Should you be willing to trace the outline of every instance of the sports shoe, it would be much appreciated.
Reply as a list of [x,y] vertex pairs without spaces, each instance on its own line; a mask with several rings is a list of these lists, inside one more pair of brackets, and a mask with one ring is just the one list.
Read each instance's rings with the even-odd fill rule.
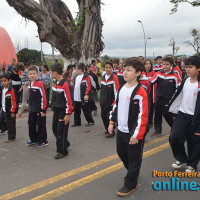
[[106,138],[110,138],[115,136],[115,132],[112,133],[114,134],[111,134],[109,133],[105,135]]
[[28,146],[32,146],[36,144],[36,143],[31,141],[30,139],[26,144]]
[[86,126],[90,126],[94,125],[94,122],[88,122],[84,125]]
[[46,142],[40,143],[35,144],[36,147],[40,147],[47,146],[48,145],[48,141],[44,141]]
[[81,124],[75,124],[71,125],[71,127],[74,127],[81,126]]
[[182,164],[180,161],[176,161],[176,162],[172,164],[172,167],[176,169],[177,169],[181,168]]
[[152,135],[150,136],[153,137],[158,137],[162,135],[161,131],[154,131]]
[[185,172],[190,173],[195,172],[197,170],[191,166],[187,166],[186,170],[185,171]]
[[3,131],[1,131],[0,135],[6,135],[7,134],[7,130]]
[[136,190],[136,188],[132,189],[129,189],[125,187],[122,187],[121,189],[117,191],[117,195],[121,197],[124,197],[129,195]]
[[67,151],[65,154],[57,153],[54,157],[54,159],[61,159],[69,154],[68,153]]
[[10,143],[16,141],[16,139],[8,139],[8,140],[4,142],[6,143]]

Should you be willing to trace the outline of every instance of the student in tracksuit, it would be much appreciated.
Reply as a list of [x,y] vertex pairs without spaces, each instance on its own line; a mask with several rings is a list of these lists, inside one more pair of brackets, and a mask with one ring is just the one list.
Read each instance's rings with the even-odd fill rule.
[[115,100],[116,99],[117,91],[119,87],[119,82],[116,74],[112,73],[113,67],[113,66],[111,62],[106,62],[105,65],[105,69],[106,75],[105,73],[101,80],[101,88],[100,99],[101,113],[101,117],[106,131],[105,134],[106,134],[105,137],[108,138],[109,138],[114,136],[114,134],[110,134],[108,133],[109,119],[109,115]]
[[153,71],[158,72],[162,70],[162,64],[163,60],[162,56],[158,56],[155,58],[156,64],[153,68]]
[[169,55],[166,56],[172,58],[174,63],[173,64],[172,69],[179,77],[180,81],[182,81],[182,74],[181,70],[179,66],[175,64],[174,56],[169,54]]
[[62,75],[63,69],[62,65],[60,63],[56,63],[52,65],[51,66],[51,75],[54,80],[52,88],[52,109],[54,112],[53,116],[52,129],[54,134],[56,138],[57,153],[55,157],[53,158],[58,159],[60,159],[68,155],[68,148],[70,144],[68,140],[68,132],[69,126],[70,116],[72,113],[73,109],[70,91],[69,85],[66,80]]
[[94,125],[94,121],[91,114],[88,109],[88,103],[89,97],[91,90],[91,84],[90,79],[87,72],[83,72],[85,71],[85,66],[83,63],[79,63],[77,66],[76,71],[78,75],[75,79],[74,84],[74,123],[71,127],[81,126],[81,108],[87,121],[86,126],[89,126]]
[[[152,125],[153,125],[153,116],[155,104],[155,99],[156,85],[158,84],[153,84],[155,85],[150,85],[150,98],[151,104],[150,109],[149,124]],[[144,62],[145,71],[142,74],[143,76],[144,74],[149,81],[155,74],[155,70],[154,72],[152,68],[153,65],[151,60],[149,59],[145,59]]]
[[8,143],[13,142],[16,140],[16,121],[17,105],[16,99],[15,92],[11,85],[10,86],[11,79],[9,74],[3,74],[1,77],[1,83],[3,87],[1,90],[0,102],[2,108],[0,116],[0,122],[2,130],[2,133],[5,133],[7,129],[8,131],[8,140],[4,143]]
[[156,95],[155,110],[154,126],[155,130],[153,134],[152,133],[152,137],[156,136],[160,136],[162,132],[162,117],[163,115],[165,119],[171,128],[172,128],[173,124],[173,116],[170,115],[167,111],[167,106],[169,103],[169,101],[174,94],[176,90],[176,89],[180,83],[180,79],[176,73],[172,71],[173,59],[166,56],[163,60],[163,70],[162,70],[158,72],[150,79],[150,83],[153,84],[157,83]]
[[97,75],[94,73],[94,69],[92,68],[94,68],[93,64],[91,64],[87,66],[88,74],[90,78],[91,85],[91,89],[88,103],[89,109],[89,110],[91,113],[92,116],[92,111],[94,111],[94,114],[97,115],[97,107],[95,103],[95,98],[96,94],[100,88]]
[[29,131],[29,135],[30,139],[27,143],[28,146],[36,145],[34,146],[39,147],[40,147],[48,145],[47,137],[46,122],[46,116],[47,102],[45,92],[44,85],[38,78],[39,76],[38,67],[33,65],[29,67],[29,71],[28,74],[31,81],[29,84],[28,88],[29,94],[29,115],[28,119]]
[[139,171],[140,171],[142,160],[143,147],[143,143],[148,124],[149,107],[149,103],[147,91],[143,88],[139,81],[141,74],[144,69],[144,65],[139,59],[135,58],[130,58],[125,61],[126,67],[124,73],[124,78],[127,83],[123,85],[121,85],[118,91],[117,96],[116,102],[113,107],[110,117],[110,122],[108,130],[111,135],[114,128],[114,123],[118,122],[117,143],[117,152],[124,165],[127,170],[127,174],[124,179],[124,185],[117,193],[118,196],[127,196],[136,189],[138,182]]
[[[172,132],[169,139],[172,150],[174,156],[177,161],[171,165],[172,167],[177,169],[181,167],[182,163],[187,163],[187,167],[185,171],[189,173],[196,171],[199,162],[200,156],[200,78],[199,74],[200,68],[200,58],[196,56],[193,56],[188,58],[186,62],[186,72],[188,76],[187,78],[183,80],[181,84],[178,88],[169,105],[169,112],[177,114],[173,128]],[[186,139],[187,143],[187,148],[188,154],[186,151],[184,144]]]

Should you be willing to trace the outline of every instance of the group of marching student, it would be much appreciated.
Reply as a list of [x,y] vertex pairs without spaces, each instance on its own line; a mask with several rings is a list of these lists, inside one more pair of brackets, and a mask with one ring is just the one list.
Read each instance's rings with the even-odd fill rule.
[[[70,117],[74,111],[74,123],[72,127],[81,126],[81,109],[87,121],[86,126],[90,126],[94,125],[94,120],[91,112],[97,110],[95,103],[96,94],[101,87],[100,98],[101,116],[105,129],[105,137],[109,138],[114,136],[116,132],[115,129],[117,124],[117,152],[124,165],[127,170],[127,174],[124,180],[124,186],[116,193],[120,196],[127,196],[136,189],[140,169],[141,165],[144,140],[149,128],[149,124],[153,124],[153,114],[155,109],[154,126],[155,130],[152,136],[160,136],[162,132],[162,115],[164,117],[171,128],[170,143],[176,162],[172,164],[172,168],[180,168],[183,163],[187,163],[186,172],[192,172],[196,170],[200,157],[200,81],[199,73],[200,69],[200,58],[196,56],[189,57],[186,62],[186,70],[187,76],[183,81],[180,68],[175,65],[173,57],[170,55],[164,58],[160,57],[156,58],[157,65],[153,66],[151,60],[147,59],[142,61],[135,57],[124,60],[115,59],[110,62],[105,63],[104,69],[101,80],[101,86],[99,86],[98,79],[94,71],[94,65],[91,64],[86,67],[83,63],[76,64],[75,76],[72,85],[69,78],[63,76],[63,66],[59,63],[54,63],[50,68],[51,76],[53,80],[51,106],[54,113],[53,116],[52,129],[56,139],[57,153],[54,158],[59,159],[68,155],[68,148],[70,144],[68,140],[68,133]],[[30,66],[28,70],[28,75],[30,80],[28,88],[29,92],[29,118],[28,122],[30,139],[27,143],[28,146],[35,145],[38,147],[48,145],[46,125],[46,117],[47,101],[43,83],[38,79],[39,75],[37,66]],[[1,104],[2,110],[1,115],[6,121],[8,128],[8,143],[15,141],[16,131],[16,122],[17,104],[14,90],[10,85],[10,76],[4,73],[1,77],[1,82],[3,86],[1,93]],[[186,153],[184,144],[187,140],[188,148],[188,154]]]

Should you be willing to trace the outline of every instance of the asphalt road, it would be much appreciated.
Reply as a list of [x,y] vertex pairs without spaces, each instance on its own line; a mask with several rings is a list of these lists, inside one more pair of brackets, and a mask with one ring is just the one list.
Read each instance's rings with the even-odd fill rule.
[[[58,160],[53,159],[56,152],[55,139],[51,130],[52,112],[49,110],[47,118],[48,140],[50,145],[40,148],[25,146],[28,139],[27,113],[21,118],[17,118],[17,141],[9,144],[4,143],[8,136],[0,136],[0,200],[14,199],[19,200],[39,199],[43,200],[47,199],[68,200],[110,200],[121,199],[116,196],[116,191],[122,187],[124,178],[126,171],[116,154],[116,137],[112,138],[105,138],[103,125],[100,116],[100,112],[94,117],[95,121],[95,125],[90,127],[84,125],[86,119],[82,118],[82,127],[69,128],[69,140],[71,144],[68,157]],[[171,165],[174,160],[171,150],[168,143],[168,137],[170,128],[164,122],[163,129],[163,136],[158,138],[151,138],[150,136],[153,131],[152,127],[146,138],[143,157],[144,156],[140,174],[138,187],[136,191],[124,199],[134,199],[138,200],[149,199],[161,199],[165,200],[176,199],[186,199],[195,200],[199,199],[200,194],[196,191],[155,191],[151,185],[157,181],[170,181],[172,178],[164,178],[152,177],[152,172],[155,170],[162,172],[173,172]],[[179,181],[193,181],[200,183],[200,178],[183,178]],[[180,171],[184,172],[184,166]],[[73,124],[73,118],[70,123]]]

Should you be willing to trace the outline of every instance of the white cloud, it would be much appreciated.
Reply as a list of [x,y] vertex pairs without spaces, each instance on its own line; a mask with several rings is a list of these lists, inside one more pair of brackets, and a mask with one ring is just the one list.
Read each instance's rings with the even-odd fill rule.
[[[169,15],[172,6],[169,2],[169,0],[151,0],[153,1],[145,0],[108,0],[110,1],[102,0],[106,4],[102,6],[102,19],[104,22],[103,32],[105,47],[103,54],[107,54],[111,56],[136,56],[144,54],[144,45],[143,34],[141,24],[136,21],[140,19],[143,23],[146,34],[146,37],[151,37],[152,39],[147,42],[147,55],[152,56],[154,51],[154,55],[164,55],[172,51],[168,44],[171,37],[175,38],[176,45],[180,47],[179,54],[186,54],[190,55],[195,52],[190,48],[186,48],[183,42],[188,39],[190,39],[189,30],[192,28],[200,28],[198,19],[200,15],[200,8],[194,8],[185,3],[180,5],[177,14]],[[29,40],[29,48],[40,50],[40,43],[36,35],[38,35],[37,31],[37,27],[34,23],[30,21],[26,24],[25,20],[12,8],[11,9],[5,0],[0,3],[0,25],[6,29],[10,36],[13,42],[16,41],[23,41],[26,36]],[[64,0],[72,12],[72,13],[75,18],[76,12],[78,9],[77,4],[75,0]],[[43,42],[43,49],[44,53],[51,53],[51,48],[49,44]]]

